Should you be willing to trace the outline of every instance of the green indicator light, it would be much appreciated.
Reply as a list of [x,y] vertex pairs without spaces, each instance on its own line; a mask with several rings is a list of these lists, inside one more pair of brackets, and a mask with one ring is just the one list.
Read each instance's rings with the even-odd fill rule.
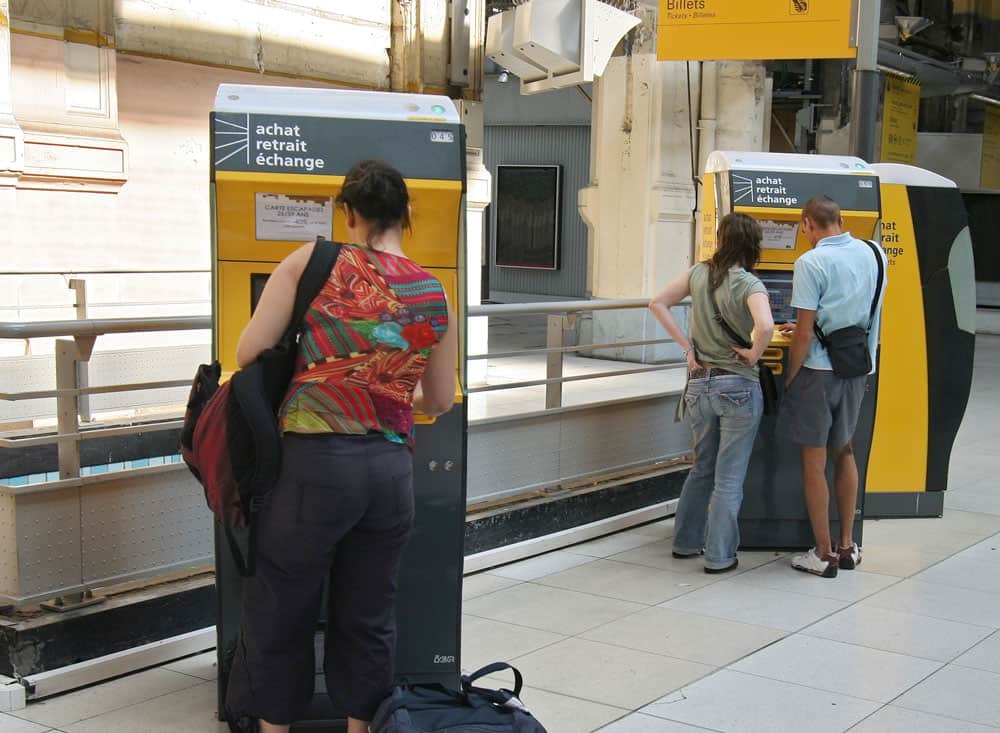
[[436,114],[444,114],[445,110],[444,106],[439,105],[435,105],[432,107],[432,111]]

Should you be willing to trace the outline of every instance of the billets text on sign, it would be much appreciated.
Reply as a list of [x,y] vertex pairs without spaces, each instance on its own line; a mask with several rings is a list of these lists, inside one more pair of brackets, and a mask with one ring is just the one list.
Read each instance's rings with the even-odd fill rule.
[[855,58],[858,50],[851,45],[852,17],[852,0],[659,0],[658,37],[658,59],[663,60],[753,60],[790,59]]

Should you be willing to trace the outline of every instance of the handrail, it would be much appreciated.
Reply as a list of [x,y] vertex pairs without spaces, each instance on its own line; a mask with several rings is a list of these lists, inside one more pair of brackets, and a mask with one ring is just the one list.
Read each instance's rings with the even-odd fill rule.
[[179,317],[123,318],[45,321],[31,322],[0,322],[0,339],[11,339],[45,338],[67,336],[71,337],[103,335],[117,333],[130,333],[168,331],[205,330],[212,327],[211,316],[186,316]]
[[[546,358],[546,378],[467,388],[469,395],[538,386],[546,387],[545,410],[562,408],[562,386],[566,383],[659,371],[676,370],[683,367],[683,363],[648,366],[567,377],[563,375],[565,353],[592,352],[607,349],[617,349],[674,343],[673,338],[636,340],[626,342],[587,344],[565,346],[563,339],[563,331],[569,319],[588,312],[648,308],[649,299],[597,299],[469,306],[467,315],[471,318],[510,317],[534,315],[546,315],[548,319],[546,346],[518,351],[491,352],[484,354],[471,354],[466,357],[468,362],[544,354]],[[681,307],[690,307],[690,298],[677,304]]]
[[497,316],[511,316],[541,314],[558,314],[638,308],[648,307],[649,299],[592,299],[590,300],[577,300],[525,303],[474,305],[468,307],[468,317]]

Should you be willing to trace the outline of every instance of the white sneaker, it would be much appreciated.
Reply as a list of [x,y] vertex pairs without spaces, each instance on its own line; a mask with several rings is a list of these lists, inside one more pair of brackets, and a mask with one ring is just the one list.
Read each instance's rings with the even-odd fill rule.
[[852,570],[862,563],[862,554],[860,546],[856,543],[852,543],[851,547],[842,547],[838,548],[839,562],[839,568],[843,570]]
[[829,555],[824,558],[820,558],[815,548],[811,548],[808,552],[793,556],[791,562],[793,568],[797,570],[809,573],[826,578],[833,578],[838,575],[839,557],[833,554]]

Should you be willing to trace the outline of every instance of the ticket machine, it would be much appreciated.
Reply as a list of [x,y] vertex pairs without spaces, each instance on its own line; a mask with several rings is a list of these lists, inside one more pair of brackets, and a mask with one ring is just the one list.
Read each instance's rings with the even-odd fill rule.
[[890,286],[887,290],[882,319],[880,380],[872,451],[869,463],[865,512],[866,517],[925,517],[942,515],[952,448],[971,393],[975,343],[976,291],[972,241],[961,193],[954,182],[928,171],[900,164],[875,164],[874,169],[880,181],[883,212],[882,244],[888,258]]
[[[702,195],[703,222],[696,254],[699,260],[709,259],[715,251],[718,221],[728,213],[745,213],[760,222],[764,233],[763,252],[757,273],[768,290],[775,323],[794,321],[796,315],[791,307],[792,275],[796,259],[813,248],[799,227],[803,205],[815,195],[828,194],[841,205],[845,229],[861,240],[877,236],[881,212],[881,195],[876,171],[861,159],[848,157],[761,153],[713,152],[708,159]],[[764,416],[750,461],[740,519],[741,543],[742,547],[810,547],[814,541],[804,503],[799,449],[782,437],[776,416]],[[880,373],[870,377],[854,441],[860,479],[860,487],[855,522],[855,536],[860,543],[866,479],[871,448]],[[763,358],[775,373],[779,397],[783,392],[784,374],[788,367],[790,341],[777,332]],[[831,519],[838,515],[831,490]]]
[[[211,117],[211,172],[214,351],[225,372],[236,370],[235,347],[271,271],[294,249],[320,235],[336,241],[347,241],[344,220],[333,205],[348,169],[362,159],[383,159],[397,168],[406,180],[411,195],[412,231],[406,233],[403,250],[442,282],[462,324],[465,310],[462,235],[465,205],[465,132],[453,103],[446,97],[321,89],[221,85]],[[414,682],[439,682],[456,687],[460,673],[460,625],[465,509],[466,410],[463,395],[463,356],[459,356],[456,408],[435,421],[418,419],[414,465],[416,524],[404,557],[398,596],[398,676]],[[216,540],[220,711],[240,624],[241,579],[225,541]],[[303,726],[313,729],[343,718],[326,697],[322,676],[322,622],[317,630],[317,693]]]

